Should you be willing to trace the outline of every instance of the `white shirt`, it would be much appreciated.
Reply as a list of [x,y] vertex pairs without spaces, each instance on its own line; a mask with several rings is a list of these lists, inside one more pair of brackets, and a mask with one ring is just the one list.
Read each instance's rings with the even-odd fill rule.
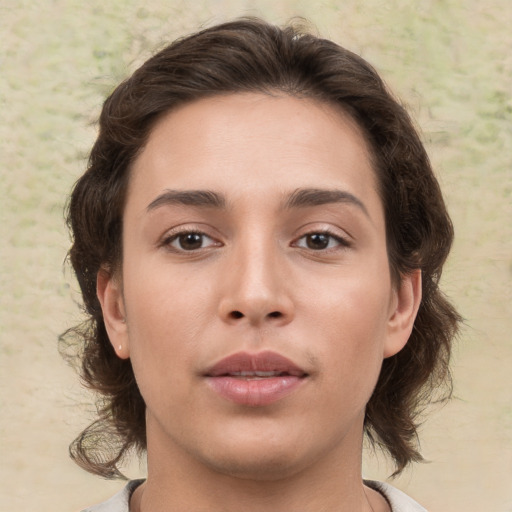
[[[383,482],[371,481],[365,480],[364,483],[369,487],[381,493],[386,499],[390,505],[392,512],[427,512],[425,509],[401,491],[390,485]],[[108,500],[100,504],[85,509],[81,512],[129,512],[129,504],[130,498],[133,492],[144,480],[132,480],[118,493]]]

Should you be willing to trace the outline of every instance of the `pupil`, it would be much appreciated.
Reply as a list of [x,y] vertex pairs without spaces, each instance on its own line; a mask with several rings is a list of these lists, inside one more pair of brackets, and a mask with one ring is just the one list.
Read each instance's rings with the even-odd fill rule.
[[307,235],[307,244],[308,248],[317,250],[327,248],[329,241],[329,235],[319,233]]
[[184,249],[189,250],[201,248],[202,242],[202,235],[195,233],[187,233],[189,234],[180,235],[179,238],[180,246]]

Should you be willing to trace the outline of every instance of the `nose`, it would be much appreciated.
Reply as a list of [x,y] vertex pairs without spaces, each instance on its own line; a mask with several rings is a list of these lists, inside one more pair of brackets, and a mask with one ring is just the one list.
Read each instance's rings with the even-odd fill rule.
[[231,324],[237,324],[246,323],[252,326],[259,327],[266,325],[284,325],[290,322],[294,316],[294,304],[289,292],[289,281],[286,270],[285,256],[278,254],[268,246],[265,248],[260,246],[256,248],[249,243],[245,249],[235,250],[227,265],[226,277],[221,284],[222,292],[222,297],[219,303],[219,315],[224,322]]

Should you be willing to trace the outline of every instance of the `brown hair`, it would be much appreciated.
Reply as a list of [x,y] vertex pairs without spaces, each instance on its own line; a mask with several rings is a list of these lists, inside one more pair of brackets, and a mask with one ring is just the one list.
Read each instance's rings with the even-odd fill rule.
[[417,448],[418,415],[445,383],[448,396],[452,388],[448,366],[451,345],[460,317],[438,288],[442,268],[451,246],[453,231],[438,184],[433,174],[426,152],[406,111],[391,95],[374,69],[360,57],[330,41],[312,35],[295,26],[279,28],[256,19],[242,19],[209,28],[170,45],[151,58],[115,89],[104,104],[99,123],[99,134],[91,152],[87,171],[75,184],[68,207],[68,223],[74,240],[69,256],[79,282],[88,319],[82,324],[64,334],[62,342],[73,343],[76,337],[82,380],[98,394],[98,419],[81,433],[70,448],[73,459],[86,470],[108,477],[122,476],[117,466],[129,448],[146,449],[145,404],[137,386],[130,361],[119,359],[110,345],[96,291],[96,276],[101,266],[118,269],[122,258],[122,215],[131,164],[144,146],[158,118],[180,104],[216,94],[243,92],[282,93],[339,105],[360,124],[370,145],[385,212],[389,261],[394,281],[414,269],[421,269],[423,296],[412,334],[404,349],[394,356],[384,360],[378,383],[366,409],[365,430],[370,441],[386,449],[395,461],[397,474],[411,461],[423,460]]

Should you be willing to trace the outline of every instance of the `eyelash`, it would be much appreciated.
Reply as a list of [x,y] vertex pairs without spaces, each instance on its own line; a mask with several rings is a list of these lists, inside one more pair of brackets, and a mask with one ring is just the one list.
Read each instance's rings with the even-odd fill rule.
[[327,237],[328,241],[328,245],[333,241],[335,241],[337,245],[336,247],[327,247],[318,249],[314,249],[310,247],[301,247],[305,249],[310,250],[317,252],[324,252],[328,251],[335,250],[340,247],[343,248],[347,248],[351,246],[351,243],[345,238],[328,230],[314,230],[304,234],[294,242],[294,245],[300,247],[298,244],[299,241],[315,235],[319,235]]
[[[192,253],[212,247],[219,247],[223,245],[222,243],[209,236],[205,233],[199,230],[190,229],[174,232],[165,237],[159,245],[175,252],[182,253]],[[348,248],[352,244],[345,238],[328,230],[314,230],[304,234],[293,242],[292,246],[316,252],[325,252],[335,250],[338,248]],[[180,244],[184,240],[180,237],[193,236],[198,236],[201,246],[208,238],[212,243],[205,247],[187,248],[173,246],[174,241]],[[327,247],[315,248],[299,245],[299,242],[315,235],[318,236],[323,236],[327,238]],[[334,241],[337,247],[328,247]]]
[[[178,231],[170,234],[163,239],[160,245],[173,251],[178,252],[188,252],[192,253],[202,249],[205,249],[211,246],[218,246],[223,245],[214,239],[203,232],[199,230],[188,229],[186,230]],[[183,240],[182,237],[195,236],[200,237],[201,246],[205,241],[205,239],[211,240],[213,242],[206,247],[201,247],[189,249],[186,249],[182,247],[176,247],[172,245],[174,242],[178,242],[180,245]]]

